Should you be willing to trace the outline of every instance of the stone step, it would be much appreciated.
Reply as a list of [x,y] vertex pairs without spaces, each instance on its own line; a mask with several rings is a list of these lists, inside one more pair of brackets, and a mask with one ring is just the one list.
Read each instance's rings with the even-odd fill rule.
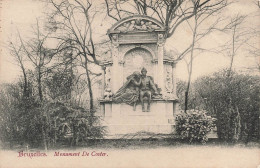
[[175,124],[174,119],[173,117],[169,117],[149,116],[127,116],[122,117],[122,116],[120,117],[106,117],[104,118],[102,123],[109,125],[114,124],[120,124],[125,125],[123,124],[137,125],[155,125],[159,124],[166,125],[173,125]]
[[139,132],[145,132],[165,134],[170,134],[174,132],[174,126],[172,125],[104,125],[109,133],[108,135],[125,134],[123,135],[131,134]]

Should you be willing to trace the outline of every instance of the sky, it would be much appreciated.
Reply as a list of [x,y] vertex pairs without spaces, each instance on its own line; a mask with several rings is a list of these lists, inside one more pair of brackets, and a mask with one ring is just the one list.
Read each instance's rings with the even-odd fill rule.
[[[44,18],[45,16],[44,12],[47,10],[45,5],[36,0],[2,0],[2,7],[0,12],[1,20],[0,49],[1,49],[0,58],[0,83],[11,82],[15,81],[21,73],[19,66],[15,65],[12,57],[9,53],[6,47],[9,39],[16,39],[18,30],[21,34],[21,36],[30,36],[32,25],[36,23],[36,18]],[[192,80],[194,80],[201,76],[210,74],[228,66],[231,62],[229,57],[214,53],[204,53],[197,56],[194,61]],[[259,11],[260,11],[254,3],[254,0],[241,0],[227,8],[223,13],[223,17],[232,17],[239,13],[240,14],[249,15],[244,26],[253,27],[260,27]],[[178,51],[180,52],[182,48],[190,42],[190,32],[187,22],[179,27],[174,35],[168,39],[165,45],[166,49]],[[256,59],[247,56],[248,54],[246,48],[241,48],[234,60],[234,69],[242,71],[249,67],[254,67]],[[109,19],[102,15],[96,15],[97,21],[94,25],[95,29],[94,33],[96,38],[101,38],[106,36],[106,31],[112,24]],[[199,47],[214,48],[217,44],[221,44],[224,40],[229,40],[230,35],[221,33],[213,33],[202,41]],[[185,62],[183,60],[177,63],[176,72],[177,78],[184,80],[188,79],[187,67]],[[258,11],[258,16],[256,16],[256,11]],[[257,42],[259,48],[259,39]]]

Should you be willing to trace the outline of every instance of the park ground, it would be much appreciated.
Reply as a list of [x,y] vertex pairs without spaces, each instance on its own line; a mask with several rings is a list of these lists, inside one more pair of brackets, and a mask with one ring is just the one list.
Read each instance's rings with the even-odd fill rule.
[[[260,151],[259,144],[255,143],[243,144],[238,143],[234,145],[215,142],[210,142],[206,145],[192,144],[187,144],[176,142],[171,143],[164,141],[153,141],[118,141],[102,142],[90,145],[90,147],[65,148],[53,149],[46,152],[47,156],[45,157],[18,157],[20,149],[12,150],[12,151],[3,149],[0,153],[0,168],[12,168],[21,167],[32,168],[36,167],[43,168],[53,168],[60,167],[64,168],[79,167],[97,167],[122,168],[127,167],[131,168],[134,167],[147,168],[151,167],[158,168],[214,168],[258,168],[260,164]],[[80,156],[54,156],[55,152],[64,153],[80,153]],[[39,151],[42,153],[46,151],[37,149],[29,149],[29,152],[34,152]],[[100,152],[102,156],[97,156]],[[89,152],[89,156],[85,155]]]

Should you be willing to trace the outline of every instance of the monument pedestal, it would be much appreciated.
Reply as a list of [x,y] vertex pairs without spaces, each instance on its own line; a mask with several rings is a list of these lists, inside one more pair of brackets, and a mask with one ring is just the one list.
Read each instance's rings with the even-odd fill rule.
[[[121,104],[116,104],[110,101],[103,101],[105,100],[100,101],[101,105],[101,111],[103,115],[103,121],[102,125],[106,127],[107,131],[107,137],[115,137],[119,138],[124,136],[128,134],[133,134],[142,132],[158,134],[172,134],[174,131],[175,119],[176,105],[175,100],[160,100],[159,99],[151,101],[151,107],[150,112],[143,112],[142,109],[141,104],[137,104],[135,112],[132,106],[123,103]],[[145,102],[145,107],[147,104]]]

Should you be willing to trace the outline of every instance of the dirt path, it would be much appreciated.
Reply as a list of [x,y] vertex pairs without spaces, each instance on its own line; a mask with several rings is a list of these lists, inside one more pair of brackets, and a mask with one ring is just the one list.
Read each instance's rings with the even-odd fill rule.
[[[240,168],[256,168],[260,163],[260,150],[256,147],[252,148],[236,147],[214,147],[202,146],[198,147],[194,146],[186,146],[184,147],[160,147],[153,149],[148,148],[144,149],[89,149],[89,148],[77,150],[68,150],[64,151],[60,150],[46,152],[47,156],[30,157],[28,156],[18,157],[19,153],[11,151],[1,151],[0,156],[0,167],[3,168],[27,167],[25,168],[36,167],[48,168],[57,167],[67,168],[74,167],[109,167],[113,168],[120,167],[141,167],[145,168],[152,167],[161,168],[165,167],[192,168]],[[44,150],[39,152],[44,153]]]

